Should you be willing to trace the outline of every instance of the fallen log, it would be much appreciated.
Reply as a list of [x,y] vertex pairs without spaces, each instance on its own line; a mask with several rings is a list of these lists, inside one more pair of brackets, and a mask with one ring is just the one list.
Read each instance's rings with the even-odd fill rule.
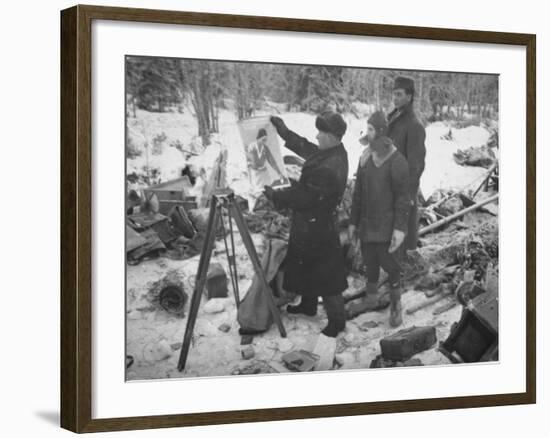
[[474,211],[481,207],[498,199],[499,195],[498,193],[494,195],[460,211],[425,227],[419,230],[419,234],[420,236],[425,234],[438,228],[458,218],[459,218],[472,211]]
[[442,300],[447,297],[454,295],[452,289],[447,289],[439,293],[439,294],[425,300],[412,306],[405,311],[409,315],[413,314],[418,311],[438,302]]

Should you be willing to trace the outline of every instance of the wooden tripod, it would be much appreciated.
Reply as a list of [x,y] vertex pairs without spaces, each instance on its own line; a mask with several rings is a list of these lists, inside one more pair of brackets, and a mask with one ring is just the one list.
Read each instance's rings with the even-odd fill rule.
[[[248,229],[240,209],[235,199],[233,191],[229,189],[219,189],[211,196],[209,215],[204,243],[199,262],[194,291],[192,297],[181,351],[178,363],[178,369],[180,373],[185,367],[201,299],[206,282],[208,269],[219,223],[223,223],[222,208],[226,209],[228,214],[231,233],[231,241],[233,242],[231,219],[234,219],[255,271],[262,283],[262,289],[266,294],[270,311],[282,337],[286,337],[286,331],[283,325],[280,314],[272,294]],[[232,284],[237,305],[239,305],[239,295],[234,257],[229,254],[224,234],[224,239],[226,243],[226,251],[231,272]]]

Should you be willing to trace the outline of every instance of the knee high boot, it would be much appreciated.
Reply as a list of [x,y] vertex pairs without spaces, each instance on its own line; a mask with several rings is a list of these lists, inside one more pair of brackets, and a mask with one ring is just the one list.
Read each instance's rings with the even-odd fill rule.
[[401,286],[399,281],[395,284],[390,285],[390,292],[389,290],[390,298],[390,325],[393,327],[397,327],[402,324],[402,317],[401,294]]
[[344,297],[340,294],[323,297],[323,302],[328,318],[328,323],[322,332],[325,336],[332,337],[336,337],[339,333],[345,329],[346,319],[344,303]]

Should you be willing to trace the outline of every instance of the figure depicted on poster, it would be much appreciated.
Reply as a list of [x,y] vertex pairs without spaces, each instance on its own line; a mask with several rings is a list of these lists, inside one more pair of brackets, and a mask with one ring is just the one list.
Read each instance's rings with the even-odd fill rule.
[[273,126],[270,122],[268,117],[256,117],[239,121],[239,129],[245,150],[247,161],[248,171],[253,194],[257,194],[261,193],[266,185],[278,188],[290,185],[285,169],[280,150],[279,138]]

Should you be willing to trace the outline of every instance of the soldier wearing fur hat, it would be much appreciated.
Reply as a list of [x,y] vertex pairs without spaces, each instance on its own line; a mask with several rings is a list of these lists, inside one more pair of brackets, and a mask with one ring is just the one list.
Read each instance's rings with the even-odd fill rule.
[[336,209],[342,198],[346,185],[348,174],[348,156],[341,141],[347,126],[341,115],[328,111],[316,118],[317,137],[318,145],[311,142],[288,129],[280,117],[270,117],[280,137],[285,141],[285,146],[306,160],[299,181],[288,188],[277,190],[265,186],[265,195],[271,199],[277,208],[289,208],[292,212],[292,220],[287,254],[284,264],[284,289],[301,295],[301,303],[296,306],[288,306],[287,311],[294,314],[299,313],[312,316],[317,313],[318,296],[322,296],[329,322],[322,332],[327,336],[334,337],[345,328],[345,311],[342,293],[347,287],[347,279],[345,263],[336,225]]
[[387,127],[386,117],[382,111],[376,111],[368,120],[366,140],[369,145],[359,164],[353,193],[349,232],[351,239],[359,238],[361,242],[361,250],[367,273],[367,285],[365,298],[349,307],[350,316],[381,308],[378,292],[378,284],[381,267],[387,272],[390,286],[390,324],[394,327],[401,325],[401,291],[400,266],[394,254],[404,241],[410,204],[409,199],[409,173],[407,161],[392,142],[386,135]]
[[388,129],[387,134],[399,151],[407,159],[409,170],[409,191],[411,202],[405,244],[402,249],[402,257],[407,249],[416,249],[418,241],[418,196],[420,179],[425,167],[425,158],[426,154],[425,141],[426,135],[424,127],[414,112],[413,106],[415,91],[414,80],[408,77],[399,76],[395,79],[393,87],[393,101],[395,108],[388,116]]

